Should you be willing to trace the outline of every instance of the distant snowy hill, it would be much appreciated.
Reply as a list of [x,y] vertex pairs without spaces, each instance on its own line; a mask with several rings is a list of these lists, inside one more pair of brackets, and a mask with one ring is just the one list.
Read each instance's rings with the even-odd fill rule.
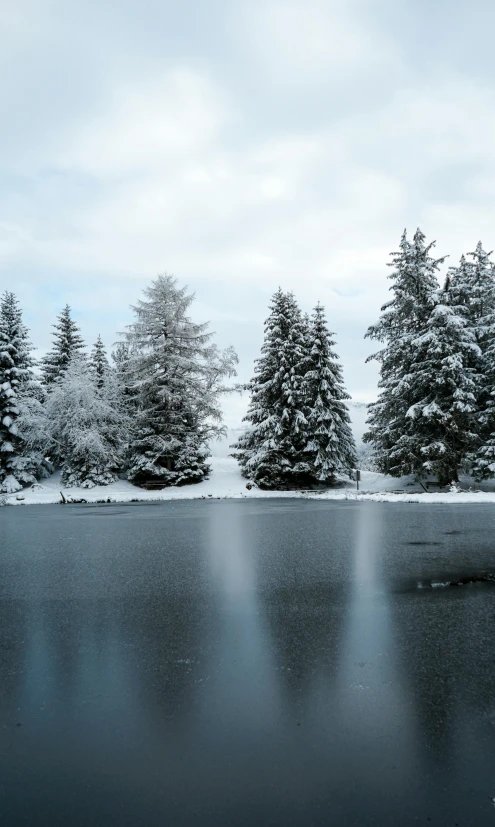
[[[214,441],[211,445],[211,449],[213,457],[225,458],[229,456],[230,451],[230,447],[239,437],[244,432],[245,428],[242,422],[242,416],[247,404],[247,400],[242,407],[244,409],[241,414],[238,410],[238,417],[232,416],[231,410],[226,418],[228,430],[227,437],[220,440]],[[358,448],[362,445],[362,437],[366,428],[365,423],[367,415],[367,404],[363,402],[351,401],[349,404],[349,409],[354,437]]]
[[362,437],[366,429],[366,421],[368,410],[367,403],[354,401],[349,402],[349,411],[351,418],[353,434],[358,448],[362,443]]

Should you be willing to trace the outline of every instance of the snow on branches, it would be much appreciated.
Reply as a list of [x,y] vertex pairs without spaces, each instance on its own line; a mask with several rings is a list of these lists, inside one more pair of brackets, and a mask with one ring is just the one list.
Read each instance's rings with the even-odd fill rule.
[[286,293],[279,289],[273,297],[265,327],[265,339],[255,367],[255,375],[249,384],[250,402],[246,420],[251,425],[233,447],[233,455],[238,461],[244,475],[263,488],[283,488],[333,482],[338,475],[348,474],[355,463],[355,447],[345,400],[349,398],[343,387],[341,368],[332,349],[334,343],[326,326],[323,309],[318,305],[311,320],[303,316],[292,293]]

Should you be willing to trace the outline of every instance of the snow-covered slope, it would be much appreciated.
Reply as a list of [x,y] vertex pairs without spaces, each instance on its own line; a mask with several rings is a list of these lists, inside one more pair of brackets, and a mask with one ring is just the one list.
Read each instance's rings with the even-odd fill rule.
[[90,504],[100,501],[118,502],[222,498],[269,498],[286,497],[309,498],[329,500],[344,500],[355,499],[398,502],[486,502],[495,503],[495,483],[487,484],[484,492],[438,493],[423,493],[419,486],[413,485],[410,479],[397,480],[380,474],[363,471],[359,495],[355,489],[355,484],[350,482],[342,488],[319,492],[283,491],[264,491],[254,488],[246,489],[246,481],[241,475],[235,460],[223,457],[214,457],[211,462],[212,470],[209,478],[201,483],[180,487],[173,487],[157,491],[147,491],[136,487],[124,479],[111,485],[96,487],[90,490],[76,488],[62,489],[60,473],[55,474],[41,484],[24,490],[20,494],[8,496],[7,502],[15,505],[60,503],[62,490],[66,498],[83,499]]
[[[62,489],[60,471],[40,484],[24,490],[19,494],[6,497],[9,504],[45,504],[61,502],[61,490],[66,498],[82,499],[89,503],[104,501],[118,502],[223,498],[266,498],[291,497],[333,500],[355,499],[398,502],[486,502],[495,503],[495,480],[482,485],[483,491],[463,491],[459,493],[427,493],[410,478],[396,479],[375,472],[363,471],[360,486],[360,493],[356,493],[356,484],[349,481],[344,487],[320,492],[280,491],[264,491],[254,488],[246,488],[247,480],[241,476],[236,460],[229,457],[230,447],[245,429],[241,425],[230,427],[225,438],[212,443],[211,473],[208,479],[201,483],[180,487],[173,487],[157,491],[147,491],[137,487],[124,479],[107,486],[99,486],[89,490],[76,488]],[[350,409],[356,443],[362,446],[362,434],[365,428],[366,408],[365,403],[351,403]],[[463,488],[469,488],[473,481],[466,477],[463,481]]]

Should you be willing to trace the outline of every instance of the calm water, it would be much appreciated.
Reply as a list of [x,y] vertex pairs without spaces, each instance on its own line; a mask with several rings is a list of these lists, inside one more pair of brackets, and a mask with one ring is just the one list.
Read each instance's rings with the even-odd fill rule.
[[444,506],[280,501],[195,502],[146,505],[3,508],[0,517],[0,824],[57,827],[183,825],[333,825],[495,825],[495,654],[495,585],[479,584],[453,588],[420,588],[416,586],[495,571],[495,509],[490,506]]

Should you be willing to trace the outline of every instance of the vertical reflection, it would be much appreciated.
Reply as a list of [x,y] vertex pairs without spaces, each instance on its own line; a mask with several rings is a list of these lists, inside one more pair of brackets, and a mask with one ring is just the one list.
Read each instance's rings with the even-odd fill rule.
[[278,704],[269,644],[261,615],[257,590],[256,553],[251,540],[253,534],[249,512],[236,506],[227,508],[213,508],[209,510],[209,541],[208,550],[212,579],[217,599],[217,628],[211,660],[211,673],[208,677],[208,715],[214,719],[217,715],[224,725],[229,718],[234,729],[247,726],[260,730],[272,720],[274,711]]
[[396,795],[409,784],[414,758],[414,746],[408,709],[409,699],[400,674],[391,619],[390,598],[380,576],[379,560],[381,553],[383,508],[377,504],[363,504],[357,509],[358,529],[354,551],[352,586],[344,634],[339,676],[338,704],[342,728],[345,734],[345,747],[351,764],[360,765],[369,760],[373,765],[371,773],[367,772],[367,782],[372,781],[374,795],[390,795],[391,782]]
[[[304,724],[305,729],[312,727],[312,750],[316,750],[315,731],[332,730],[334,685],[339,660],[345,603],[348,598],[348,583],[345,573],[348,565],[349,547],[354,544],[355,524],[349,521],[346,509],[322,506],[318,503],[298,510],[291,521],[285,520],[277,525],[277,530],[271,538],[270,559],[277,561],[272,589],[264,589],[260,595],[271,632],[281,694],[288,714]],[[262,547],[263,537],[260,528],[255,541]]]

